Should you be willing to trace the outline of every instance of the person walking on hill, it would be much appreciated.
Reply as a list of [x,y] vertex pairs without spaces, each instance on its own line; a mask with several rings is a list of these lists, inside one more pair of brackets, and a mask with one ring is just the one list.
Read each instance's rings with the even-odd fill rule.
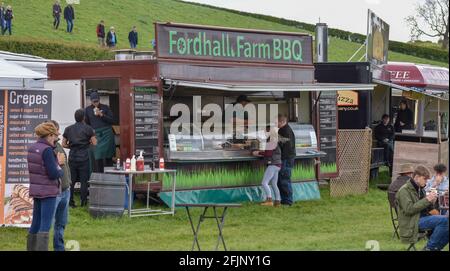
[[2,35],[4,35],[6,32],[7,30],[9,33],[9,35],[12,35],[12,20],[14,17],[12,9],[13,8],[9,5],[8,5],[4,14],[5,26],[2,31]]
[[102,19],[99,24],[97,26],[96,31],[98,40],[100,47],[104,47],[105,45],[105,29],[104,22]]
[[137,47],[138,41],[138,35],[136,26],[133,26],[131,31],[129,32],[128,39],[130,44],[130,48],[133,49],[135,49]]
[[111,25],[110,30],[107,34],[106,41],[108,47],[111,48],[111,49],[116,47],[117,41],[117,36],[115,32],[115,28],[112,26]]
[[53,15],[54,19],[53,24],[54,29],[58,29],[60,22],[60,17],[62,10],[59,0],[57,0],[53,6]]
[[4,17],[5,15],[6,9],[3,2],[0,5],[0,21],[1,29],[2,33],[3,33],[6,26],[6,22]]
[[66,20],[67,24],[67,31],[68,33],[72,33],[73,28],[74,24],[73,22],[75,18],[75,13],[74,9],[71,4],[69,4],[65,7],[64,12],[64,19]]

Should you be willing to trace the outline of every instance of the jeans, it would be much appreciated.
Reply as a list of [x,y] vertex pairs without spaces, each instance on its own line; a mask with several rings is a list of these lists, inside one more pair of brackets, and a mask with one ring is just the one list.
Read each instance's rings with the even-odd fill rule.
[[60,22],[60,16],[54,16],[54,20],[53,25],[55,29],[58,29]]
[[448,244],[449,240],[449,223],[448,225],[449,220],[447,216],[438,215],[422,217],[419,220],[419,229],[431,229],[433,232],[427,244],[427,248],[434,250],[441,250]]
[[378,142],[378,146],[384,148],[384,157],[386,161],[388,161],[390,167],[393,163],[394,145],[394,143],[391,139],[391,141],[385,142]]
[[70,202],[74,204],[74,187],[76,182],[79,181],[81,185],[80,189],[81,195],[81,205],[86,205],[87,203],[88,187],[88,181],[90,177],[90,164],[89,160],[78,162],[80,161],[70,161],[69,159],[69,165],[71,174],[72,184],[71,182],[70,195]]
[[73,29],[73,20],[66,19],[67,25],[67,32],[71,33]]
[[130,41],[130,47],[131,49],[135,49],[137,45],[135,43],[131,43]]
[[5,20],[4,27],[3,29],[2,27],[2,34],[5,34],[8,29],[9,35],[12,35],[12,21],[10,20]]
[[55,210],[56,202],[56,197],[50,197],[48,198],[41,198],[43,199],[34,198],[33,213],[33,217],[31,226],[29,230],[29,234],[36,234],[42,232],[48,233],[50,231],[52,223]]
[[280,167],[273,165],[268,165],[264,173],[262,184],[263,187],[266,195],[266,199],[268,198],[272,198],[271,194],[271,190],[269,186],[269,181],[271,184],[272,188],[274,192],[274,199],[278,201],[282,200],[281,199],[280,192],[277,185],[278,183],[278,176],[280,169]]
[[56,205],[54,219],[54,228],[53,245],[55,251],[65,251],[64,240],[64,231],[68,221],[68,210],[70,195],[70,189],[65,189],[56,199]]
[[291,182],[291,178],[292,170],[294,163],[294,159],[288,159],[286,160],[282,160],[282,166],[280,171],[279,172],[278,183],[278,187],[280,191],[281,199],[281,204],[285,204],[290,205],[293,203],[293,195]]

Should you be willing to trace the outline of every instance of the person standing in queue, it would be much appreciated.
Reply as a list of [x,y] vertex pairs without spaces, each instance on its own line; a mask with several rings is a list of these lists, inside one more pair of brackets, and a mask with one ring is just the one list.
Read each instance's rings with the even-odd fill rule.
[[89,126],[84,123],[85,117],[85,113],[84,109],[78,109],[75,113],[75,119],[76,123],[64,129],[62,146],[70,149],[69,158],[69,164],[71,176],[70,197],[69,205],[72,207],[76,207],[74,197],[74,188],[76,181],[79,181],[81,185],[81,206],[87,205],[87,198],[88,190],[87,186],[91,171],[90,167],[89,150],[90,145],[96,145],[97,143],[94,130]]
[[408,107],[406,100],[402,100],[400,103],[399,109],[397,113],[397,117],[394,125],[395,131],[401,133],[403,129],[413,129],[413,114],[412,110]]
[[[54,151],[56,155],[64,156],[64,162],[59,164],[65,173],[61,179],[61,193],[57,196],[56,201],[55,213],[54,218],[54,227],[53,246],[55,251],[65,251],[64,240],[64,231],[68,221],[68,212],[70,197],[70,191],[71,179],[70,170],[66,153],[63,147],[59,142],[59,136],[55,142],[55,147]],[[59,124],[54,120],[48,121],[53,124],[56,128],[59,134]]]
[[115,146],[114,135],[112,125],[114,122],[112,112],[108,106],[100,103],[100,98],[98,92],[92,92],[90,95],[91,105],[85,108],[85,113],[86,117],[85,122],[95,130],[95,134],[98,142],[94,150],[95,163],[94,166],[94,172],[104,173],[104,166],[113,166],[112,158],[115,154]]
[[35,128],[35,132],[39,139],[28,148],[28,153],[27,158],[30,184],[29,189],[29,196],[33,198],[33,217],[27,240],[27,251],[48,251],[49,234],[54,216],[57,196],[61,193],[60,179],[64,176],[64,170],[58,165],[64,163],[65,157],[60,154],[56,155],[54,151],[55,143],[59,135],[58,129],[51,123],[45,122],[40,124]]
[[288,124],[288,119],[286,115],[281,115],[281,113],[278,117],[278,129],[279,141],[281,152],[281,170],[279,171],[278,186],[280,191],[281,197],[281,204],[284,205],[289,205],[289,206],[293,204],[293,194],[291,182],[291,176],[296,154],[295,145],[295,136],[291,128]]

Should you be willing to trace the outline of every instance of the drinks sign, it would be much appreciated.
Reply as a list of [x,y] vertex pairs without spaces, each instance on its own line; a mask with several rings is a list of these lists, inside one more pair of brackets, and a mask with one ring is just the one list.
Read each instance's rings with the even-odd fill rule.
[[264,32],[253,30],[230,29],[171,24],[164,24],[156,23],[157,42],[156,49],[159,58],[179,58],[205,60],[214,60],[248,62],[253,62],[306,65],[312,65],[312,38],[310,35],[291,33]]

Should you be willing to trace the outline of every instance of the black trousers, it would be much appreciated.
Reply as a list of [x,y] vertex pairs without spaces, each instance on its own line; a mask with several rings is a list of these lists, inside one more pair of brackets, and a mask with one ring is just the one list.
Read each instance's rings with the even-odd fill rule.
[[71,188],[70,203],[73,204],[74,202],[74,195],[73,195],[75,183],[80,181],[81,189],[80,187],[81,197],[81,204],[82,206],[87,204],[88,186],[88,181],[90,177],[90,167],[89,160],[88,160],[80,162],[76,161],[69,161],[69,165],[71,174],[71,181],[72,179]]
[[104,173],[104,167],[112,167],[113,165],[113,163],[112,158],[109,158],[105,159],[101,159],[95,160],[94,167],[94,172],[99,173]]

